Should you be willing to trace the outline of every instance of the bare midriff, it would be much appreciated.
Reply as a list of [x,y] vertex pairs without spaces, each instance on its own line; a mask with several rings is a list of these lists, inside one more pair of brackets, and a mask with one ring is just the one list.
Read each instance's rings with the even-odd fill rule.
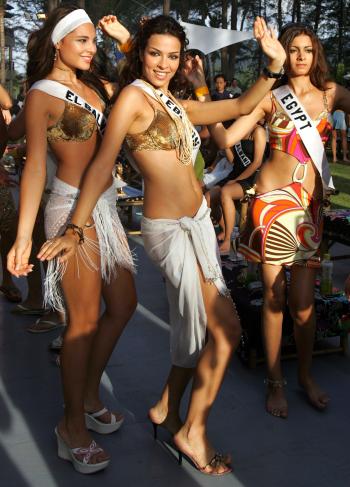
[[[292,176],[295,169],[298,164],[298,160],[294,157],[286,153],[279,150],[272,150],[269,160],[264,163],[256,181],[256,189],[257,193],[265,193],[272,190],[284,187],[292,183]],[[306,163],[307,169],[305,178],[302,184],[308,193],[317,199],[322,198],[322,182],[318,172],[311,160]],[[296,175],[300,179],[303,175],[304,167],[300,166]]]
[[[100,136],[97,130],[88,140],[79,142],[75,141],[59,141],[50,144],[53,153],[57,161],[57,169],[56,176],[63,181],[72,186],[79,188],[81,185],[84,174],[92,161],[98,150],[101,140]],[[104,190],[110,186],[112,181],[112,176],[105,186]]]
[[163,150],[148,151],[133,152],[133,155],[143,176],[145,188],[144,195],[144,216],[149,218],[156,219],[162,218],[169,219],[178,219],[185,216],[192,217],[196,214],[202,202],[203,196],[201,189],[197,180],[196,180],[192,164],[187,166],[180,163],[176,155],[176,150],[171,150],[167,151]]

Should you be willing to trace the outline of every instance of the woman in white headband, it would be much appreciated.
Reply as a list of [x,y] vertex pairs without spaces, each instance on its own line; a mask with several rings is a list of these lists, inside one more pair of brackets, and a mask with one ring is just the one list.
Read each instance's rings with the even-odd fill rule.
[[[207,435],[207,419],[232,354],[239,342],[240,332],[239,321],[222,276],[217,250],[216,240],[208,209],[195,176],[192,164],[199,146],[199,138],[191,123],[203,125],[237,117],[242,113],[249,113],[271,87],[273,81],[263,77],[244,95],[238,99],[206,103],[187,101],[182,104],[175,100],[169,89],[175,88],[179,68],[183,67],[185,46],[187,41],[184,29],[170,16],[158,16],[144,21],[132,43],[125,69],[124,83],[133,83],[123,89],[111,112],[106,133],[100,150],[86,176],[72,222],[79,227],[80,232],[101,192],[124,138],[144,178],[145,186],[144,217],[142,223],[142,231],[146,250],[165,275],[170,309],[172,369],[159,400],[148,412],[156,433],[158,424],[165,427],[173,434],[180,460],[186,453],[198,470],[208,475],[221,475],[231,473],[230,458],[217,454]],[[280,71],[285,58],[284,50],[272,33],[268,31],[262,19],[257,19],[254,31],[261,41],[270,60],[270,71]],[[64,237],[52,244],[45,245],[39,254],[43,258],[49,258],[61,249],[68,250],[68,257],[74,253],[77,235],[69,229]],[[183,392],[193,376],[193,385],[187,415],[183,424],[180,418],[179,408]],[[195,79],[196,95],[201,96],[207,93],[203,77]]]
[[[45,163],[48,142],[58,162],[57,172],[45,212],[45,227],[47,238],[51,241],[70,227],[76,234],[77,228],[69,223],[69,218],[77,198],[83,176],[100,143],[105,123],[103,112],[109,101],[102,82],[94,75],[93,58],[96,51],[96,31],[85,10],[60,7],[52,12],[42,28],[31,35],[28,45],[29,58],[27,72],[30,90],[25,105],[27,144],[27,159],[21,182],[19,223],[17,237],[8,258],[8,268],[16,276],[27,274],[33,268],[28,263],[33,228],[45,182]],[[66,306],[69,319],[61,355],[61,368],[65,408],[63,417],[56,429],[59,457],[71,461],[80,473],[91,473],[106,468],[110,458],[92,439],[88,429],[101,433],[110,433],[117,430],[123,421],[123,417],[106,409],[99,399],[99,387],[101,376],[116,342],[136,306],[136,297],[132,273],[134,266],[124,231],[120,223],[115,204],[116,192],[111,174],[80,238],[80,248],[77,257],[64,266],[57,261],[50,263],[45,282],[45,298],[48,305],[59,310]],[[129,37],[129,33],[112,15],[101,20],[102,28],[122,43]],[[101,290],[106,306],[104,314],[99,318]]]

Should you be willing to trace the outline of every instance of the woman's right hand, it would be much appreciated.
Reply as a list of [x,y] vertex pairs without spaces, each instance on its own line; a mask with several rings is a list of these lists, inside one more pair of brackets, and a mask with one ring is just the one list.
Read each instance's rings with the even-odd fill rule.
[[68,261],[68,259],[76,254],[77,250],[79,244],[77,238],[74,234],[66,232],[66,234],[60,237],[56,237],[48,240],[43,244],[37,256],[39,260],[43,261],[46,260],[51,260],[59,255],[59,262],[62,263]]
[[282,45],[278,40],[275,32],[273,28],[267,26],[265,20],[261,17],[257,17],[254,23],[254,35],[261,47],[264,53],[270,60],[269,66],[272,71],[276,72],[280,71],[284,63],[286,58],[286,54],[284,49]]
[[98,27],[106,34],[121,44],[125,44],[130,38],[130,34],[128,30],[119,22],[116,16],[112,15],[108,15],[103,17],[99,20]]
[[10,273],[17,277],[27,276],[30,271],[31,273],[34,266],[28,262],[31,254],[32,243],[31,239],[21,237],[17,237],[15,242],[9,252],[7,258],[7,268]]
[[206,86],[205,74],[202,59],[197,55],[195,56],[189,56],[185,58],[185,62],[184,67],[182,72],[186,78],[193,86],[195,88]]

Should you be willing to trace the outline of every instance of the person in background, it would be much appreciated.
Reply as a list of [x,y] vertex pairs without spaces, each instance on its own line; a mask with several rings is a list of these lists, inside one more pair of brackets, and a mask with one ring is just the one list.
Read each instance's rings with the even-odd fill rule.
[[243,139],[226,150],[233,166],[231,173],[216,186],[210,190],[210,196],[206,194],[207,200],[210,199],[213,214],[217,216],[221,231],[217,236],[219,243],[220,255],[226,255],[230,252],[231,237],[236,221],[236,210],[235,203],[242,199],[247,191],[253,187],[257,173],[263,161],[266,147],[266,133],[265,129],[262,125],[257,124],[250,133],[246,134]]
[[229,93],[233,95],[234,99],[242,94],[242,91],[238,84],[238,82],[236,78],[232,78],[231,83],[227,88],[226,88]]
[[215,90],[211,93],[211,97],[212,101],[216,101],[220,100],[231,99],[233,98],[233,96],[226,88],[226,80],[225,76],[221,73],[217,74],[214,78],[215,86]]
[[337,143],[338,135],[340,135],[341,143],[343,158],[343,162],[349,163],[350,161],[348,157],[347,129],[345,113],[341,110],[337,110],[333,112],[333,123],[332,138],[331,143],[333,159],[333,163],[337,162]]

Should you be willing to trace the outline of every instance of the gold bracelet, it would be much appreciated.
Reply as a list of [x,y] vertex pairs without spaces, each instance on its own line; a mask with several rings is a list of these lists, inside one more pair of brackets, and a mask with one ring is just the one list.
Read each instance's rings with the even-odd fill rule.
[[204,86],[199,87],[194,90],[196,97],[199,97],[209,95],[209,90],[207,86],[206,85]]
[[77,235],[79,239],[79,245],[83,244],[84,242],[84,233],[83,228],[80,227],[72,223],[68,223],[66,226],[66,230],[71,229],[74,236]]
[[125,54],[131,51],[131,50],[133,46],[132,38],[130,36],[129,39],[125,42],[122,44],[118,45],[118,47],[119,51]]

